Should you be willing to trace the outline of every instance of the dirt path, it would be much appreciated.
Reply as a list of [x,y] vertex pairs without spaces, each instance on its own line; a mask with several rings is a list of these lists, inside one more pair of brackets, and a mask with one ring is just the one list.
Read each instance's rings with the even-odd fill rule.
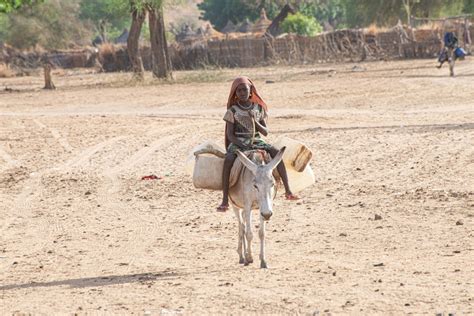
[[[127,86],[128,74],[96,74],[66,70],[55,74],[56,91],[41,91],[41,77],[0,79],[0,314],[22,313],[61,314],[81,313],[168,314],[418,314],[452,313],[466,315],[474,313],[474,273],[471,262],[474,255],[474,60],[470,58],[457,64],[457,78],[448,78],[448,69],[436,70],[432,60],[292,67],[276,67],[176,73],[176,83]],[[314,152],[313,166],[318,182],[304,192],[302,202],[275,201],[275,214],[268,225],[267,244],[268,270],[259,269],[258,263],[245,267],[238,265],[236,220],[232,212],[220,215],[214,211],[220,200],[220,193],[195,189],[183,166],[191,147],[210,139],[222,142],[224,105],[232,79],[241,73],[252,77],[271,108],[269,142],[284,134],[305,142]],[[142,175],[159,175],[159,180],[141,181]],[[7,86],[15,92],[2,91]]]

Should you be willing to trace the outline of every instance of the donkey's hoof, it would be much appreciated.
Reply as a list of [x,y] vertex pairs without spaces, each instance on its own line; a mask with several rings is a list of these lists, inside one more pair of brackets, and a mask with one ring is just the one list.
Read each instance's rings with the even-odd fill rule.
[[268,269],[268,266],[266,262],[265,261],[261,261],[260,268],[267,269]]
[[244,264],[245,262],[244,258],[240,258],[239,260],[239,264]]
[[244,266],[248,266],[250,263],[248,261],[244,261]]

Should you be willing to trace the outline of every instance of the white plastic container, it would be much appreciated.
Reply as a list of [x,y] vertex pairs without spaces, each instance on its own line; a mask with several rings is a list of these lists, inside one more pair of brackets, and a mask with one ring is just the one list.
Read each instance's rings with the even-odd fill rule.
[[283,158],[284,163],[287,170],[288,178],[290,187],[293,193],[299,192],[315,183],[315,178],[314,173],[309,162],[312,158],[312,151],[302,143],[288,137],[283,136],[277,139],[273,145],[279,149],[285,146],[286,148]]
[[224,163],[224,159],[218,157],[214,155],[205,154],[201,154],[196,156],[195,161],[195,165],[193,173],[193,181],[194,187],[199,188],[213,190],[222,190],[222,176]]
[[[222,176],[224,160],[225,151],[218,145],[211,141],[208,141],[195,147],[191,152],[187,159],[185,167],[187,172],[193,177],[193,183],[196,188],[215,190],[222,190]],[[309,162],[312,157],[312,152],[302,143],[287,137],[281,137],[273,144],[277,148],[286,147],[283,159],[287,171],[290,187],[292,192],[296,193],[310,186],[315,183],[315,176]]]
[[291,166],[291,168],[298,172],[303,172],[310,161],[312,157],[312,151],[302,143],[288,137],[283,136],[277,139],[273,145],[275,148],[279,149],[285,146],[286,148],[285,152],[283,156],[283,161],[285,162],[285,166]]
[[197,153],[204,150],[207,150],[219,152],[224,156],[226,151],[222,149],[222,147],[211,141],[207,141],[193,148],[186,160],[185,165],[185,169],[187,173],[191,176],[193,176],[196,162],[196,157],[195,153]]

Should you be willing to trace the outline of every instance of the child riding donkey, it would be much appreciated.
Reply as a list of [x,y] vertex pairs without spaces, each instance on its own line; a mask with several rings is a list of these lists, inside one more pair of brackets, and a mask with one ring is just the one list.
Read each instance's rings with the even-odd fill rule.
[[[227,111],[224,117],[226,122],[225,143],[227,150],[222,177],[223,181],[223,197],[221,205],[217,206],[217,211],[224,212],[229,209],[229,180],[232,167],[237,155],[237,151],[257,150],[259,149],[268,152],[273,159],[279,150],[265,142],[260,135],[267,136],[268,130],[266,122],[267,116],[267,106],[258,93],[255,86],[249,78],[245,77],[238,77],[233,82],[229,96],[227,106]],[[289,200],[297,200],[299,198],[291,192],[288,182],[288,176],[283,161],[278,164],[277,169],[284,185],[285,189],[285,197]]]

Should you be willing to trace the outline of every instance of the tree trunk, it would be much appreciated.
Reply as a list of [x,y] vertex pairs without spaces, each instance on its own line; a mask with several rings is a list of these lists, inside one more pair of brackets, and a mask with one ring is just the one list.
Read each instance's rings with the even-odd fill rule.
[[165,28],[164,23],[163,12],[162,8],[150,8],[149,13],[149,17],[150,37],[152,53],[152,68],[153,76],[157,78],[161,78],[166,79],[172,78],[171,62],[170,57],[168,51],[167,43],[165,35]]
[[132,66],[132,70],[134,74],[134,78],[138,80],[144,80],[144,69],[142,60],[140,55],[139,46],[139,41],[142,25],[145,19],[145,11],[142,10],[140,11],[135,8],[132,8],[132,21],[129,34],[127,41],[127,47],[129,59]]
[[407,23],[410,27],[414,27],[413,26],[411,23],[411,13],[410,0],[403,0],[403,4],[406,12],[407,14]]
[[52,68],[50,63],[45,63],[43,66],[44,70],[44,74],[45,84],[44,89],[49,89],[51,90],[56,89],[54,83],[53,84],[52,79],[51,72]]

